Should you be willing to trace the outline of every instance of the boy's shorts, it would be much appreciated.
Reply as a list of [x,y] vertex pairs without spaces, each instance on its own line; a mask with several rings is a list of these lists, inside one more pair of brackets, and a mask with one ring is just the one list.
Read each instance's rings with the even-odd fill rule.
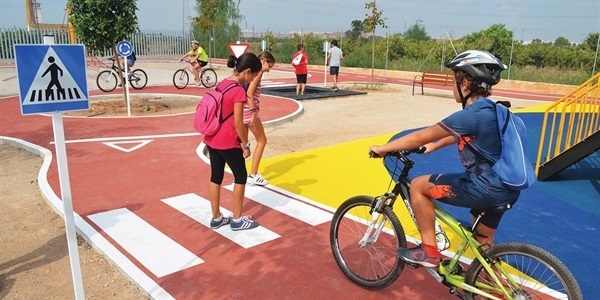
[[339,73],[339,68],[341,67],[337,66],[330,66],[330,75],[338,75]]
[[128,68],[131,68],[133,65],[134,67],[135,61],[131,59],[127,59],[127,64]]
[[302,83],[306,84],[307,82],[307,74],[296,74],[297,82],[298,83]]
[[[514,204],[518,197],[518,192],[515,197],[493,197],[489,189],[483,193],[472,180],[467,173],[451,173],[447,174],[432,174],[428,180],[435,185],[428,190],[435,200],[455,206],[471,208],[470,214],[477,217],[481,210],[497,206],[508,204]],[[493,229],[497,229],[499,223],[503,213],[486,213],[479,222]]]

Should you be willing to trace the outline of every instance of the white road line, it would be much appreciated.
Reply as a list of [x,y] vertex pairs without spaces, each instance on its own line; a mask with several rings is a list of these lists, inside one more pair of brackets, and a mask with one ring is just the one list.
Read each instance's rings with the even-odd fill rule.
[[[255,201],[271,208],[291,217],[299,220],[313,226],[319,225],[331,221],[333,215],[329,212],[305,203],[283,194],[262,187],[251,185],[246,185],[245,196]],[[229,190],[233,191],[233,183],[224,187]]]
[[[210,201],[196,194],[191,193],[164,199],[161,199],[164,203],[179,211],[210,229],[209,223],[212,217]],[[224,226],[214,231],[246,249],[281,237],[280,235],[267,229],[262,225],[257,228],[249,230],[236,231],[232,231],[229,226]],[[232,216],[231,212],[221,207],[221,210],[224,216]]]
[[203,263],[204,261],[135,214],[126,208],[123,208],[87,216],[98,226],[150,271],[159,278],[199,264]]

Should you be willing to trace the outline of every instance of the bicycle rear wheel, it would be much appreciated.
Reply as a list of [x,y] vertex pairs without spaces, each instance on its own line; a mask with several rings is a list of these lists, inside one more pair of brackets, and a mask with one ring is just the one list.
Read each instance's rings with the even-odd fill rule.
[[141,89],[145,87],[147,83],[147,74],[141,69],[136,69],[131,72],[131,74],[129,78],[130,86],[135,89]]
[[[403,228],[397,217],[389,206],[385,206],[383,213],[378,216],[377,220],[373,220],[371,205],[375,199],[369,196],[355,196],[342,203],[333,216],[330,229],[330,244],[336,263],[345,275],[354,283],[366,289],[375,290],[384,288],[390,285],[400,276],[405,264],[397,255],[398,247],[406,247],[406,240]],[[371,234],[365,239],[368,226],[372,221],[377,221],[377,224],[383,224],[383,229],[378,234],[375,228]]]
[[217,82],[217,76],[216,72],[212,69],[208,68],[203,70],[200,76],[201,82],[206,88],[211,88],[215,86]]
[[[579,300],[583,298],[581,291],[574,277],[565,265],[550,253],[536,246],[522,243],[504,243],[492,247],[486,251],[486,256],[490,258],[492,268],[499,277],[505,289],[509,292],[512,299],[570,299]],[[465,282],[500,298],[504,298],[499,289],[479,261],[475,259],[468,270]],[[486,298],[466,291],[467,299],[486,299]],[[508,278],[499,274],[503,273],[511,274]]]
[[114,90],[116,88],[117,84],[117,78],[115,74],[109,70],[105,70],[103,71],[102,71],[97,75],[96,82],[99,89],[105,92],[110,92]]
[[187,72],[183,69],[176,70],[173,76],[173,83],[176,88],[181,89],[185,88],[188,85],[189,81],[189,76]]

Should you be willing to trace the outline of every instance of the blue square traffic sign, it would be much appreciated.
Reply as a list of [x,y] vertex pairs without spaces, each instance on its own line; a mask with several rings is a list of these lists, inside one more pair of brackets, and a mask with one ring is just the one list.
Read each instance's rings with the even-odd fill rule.
[[87,77],[85,49],[84,45],[29,45],[14,45],[15,61],[22,115],[50,112],[89,110],[89,93],[87,83]]

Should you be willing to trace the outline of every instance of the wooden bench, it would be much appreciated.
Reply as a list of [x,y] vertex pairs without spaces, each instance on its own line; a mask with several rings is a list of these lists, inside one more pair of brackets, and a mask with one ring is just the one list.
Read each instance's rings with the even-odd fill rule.
[[412,95],[414,95],[415,84],[421,85],[421,91],[422,95],[424,94],[423,89],[424,84],[435,85],[448,86],[452,86],[454,83],[454,77],[453,73],[449,72],[433,71],[424,71],[422,74],[414,76],[413,83]]

